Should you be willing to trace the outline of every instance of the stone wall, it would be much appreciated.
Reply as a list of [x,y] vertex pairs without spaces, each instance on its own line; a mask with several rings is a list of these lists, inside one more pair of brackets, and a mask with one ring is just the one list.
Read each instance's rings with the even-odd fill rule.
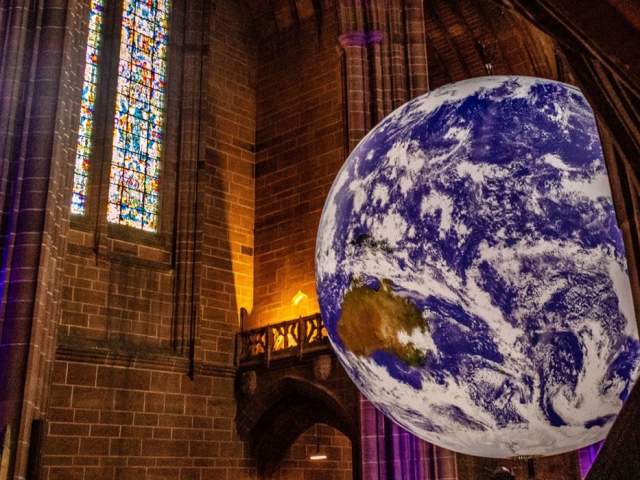
[[214,5],[195,2],[173,2],[165,149],[162,178],[165,210],[158,234],[151,237],[140,232],[106,226],[100,214],[72,220],[65,260],[64,290],[55,366],[51,382],[47,433],[44,445],[42,479],[228,479],[255,478],[255,468],[244,443],[237,438],[234,420],[234,337],[239,325],[239,307],[251,308],[254,205],[254,160],[256,47],[250,17],[242,4],[229,0],[220,0]]
[[[287,34],[281,34],[261,46],[258,63],[257,84],[256,180],[255,271],[254,307],[250,320],[252,326],[286,320],[318,311],[315,293],[314,255],[316,233],[321,211],[330,186],[345,157],[340,53],[337,42],[338,32],[334,2],[325,1],[320,20],[305,22]],[[299,289],[310,297],[296,308],[291,305],[290,300]]]

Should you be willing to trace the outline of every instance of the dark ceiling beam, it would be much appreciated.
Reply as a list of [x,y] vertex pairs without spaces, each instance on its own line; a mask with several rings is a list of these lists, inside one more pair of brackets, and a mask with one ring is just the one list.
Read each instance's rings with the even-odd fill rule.
[[[433,46],[434,44],[433,40],[428,31],[427,33],[428,49],[428,55],[433,55],[435,58],[435,63],[438,67],[444,74],[447,79],[442,84],[446,83],[450,83],[454,81],[454,77],[451,73],[446,62],[444,60],[438,49]],[[431,69],[435,67],[431,66],[429,76],[430,74],[430,83],[432,75]],[[433,61],[429,63],[433,65]]]
[[473,58],[469,58],[464,43],[465,37],[463,28],[459,25],[458,20],[453,12],[447,9],[449,2],[438,1],[432,2],[433,10],[436,16],[436,20],[440,22],[443,28],[447,42],[455,51],[456,55],[464,69],[465,77],[471,77],[475,76],[473,69]]
[[438,14],[431,1],[427,0],[424,2],[425,8],[425,18],[428,23],[432,20],[434,28],[432,30],[437,36],[439,32],[444,41],[455,64],[460,69],[461,75],[454,75],[454,80],[459,80],[465,78],[471,77],[471,73],[468,68],[465,61],[461,56],[458,50],[452,41],[447,28]]
[[[465,0],[465,3],[475,10],[482,20],[484,25],[486,25],[492,37],[496,43],[497,52],[505,67],[507,72],[513,72],[513,66],[506,54],[495,26],[495,22],[494,15],[492,15],[486,10],[488,5],[487,2],[474,0]],[[500,9],[503,7],[495,6],[496,9]],[[498,14],[504,14],[504,12],[500,13],[500,10],[498,10]]]
[[492,63],[493,68],[492,74],[516,74],[556,78],[556,68],[555,45],[551,38],[516,13],[507,9],[494,0],[428,0],[425,4],[427,46],[430,58],[429,63],[430,87],[436,88],[445,84],[474,76],[487,75],[486,63]]
[[[486,61],[485,54],[482,52],[480,47],[483,35],[472,28],[460,5],[461,2],[446,3],[463,26],[468,35],[466,35],[471,43],[477,61],[481,67],[482,71],[486,71]],[[497,39],[493,38],[493,42],[497,43]]]
[[535,40],[528,25],[527,26],[528,20],[510,14],[510,22],[517,28],[521,31],[521,35],[517,37],[522,49],[525,53],[532,68],[532,72],[534,76],[543,77],[548,77],[551,70],[543,65],[544,59],[540,56],[541,51],[540,46]]
[[637,95],[640,91],[640,31],[635,28],[631,21],[635,16],[622,13],[636,11],[638,7],[627,6],[624,11],[614,7],[607,0],[594,0],[587,2],[580,0],[492,0],[502,5],[514,9],[567,47],[577,52],[587,52],[617,74]]

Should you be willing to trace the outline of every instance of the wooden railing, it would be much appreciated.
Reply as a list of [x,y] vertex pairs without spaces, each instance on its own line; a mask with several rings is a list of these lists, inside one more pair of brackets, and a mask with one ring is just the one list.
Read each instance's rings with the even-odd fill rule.
[[237,336],[237,363],[241,365],[258,364],[263,363],[269,366],[272,360],[296,356],[301,358],[303,354],[330,349],[327,333],[320,314],[315,314],[300,318],[241,332]]

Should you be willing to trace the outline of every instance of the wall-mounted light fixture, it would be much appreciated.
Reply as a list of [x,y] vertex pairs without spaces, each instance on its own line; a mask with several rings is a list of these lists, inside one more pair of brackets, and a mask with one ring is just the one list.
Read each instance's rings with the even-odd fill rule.
[[298,306],[301,302],[307,299],[308,297],[305,293],[300,290],[298,290],[292,298],[290,303],[294,306]]
[[316,461],[325,460],[327,459],[327,455],[323,453],[320,452],[320,441],[318,428],[318,424],[315,425],[316,443],[316,450],[309,456],[309,460]]

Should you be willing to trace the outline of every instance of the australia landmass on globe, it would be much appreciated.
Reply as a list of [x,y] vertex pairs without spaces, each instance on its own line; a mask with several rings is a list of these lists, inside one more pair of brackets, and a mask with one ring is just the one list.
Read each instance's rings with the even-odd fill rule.
[[411,366],[418,366],[424,363],[425,353],[411,342],[401,342],[399,334],[404,331],[409,337],[415,329],[425,334],[426,327],[421,315],[420,310],[407,299],[395,294],[391,289],[388,280],[381,280],[379,289],[375,289],[368,286],[355,283],[351,290],[345,295],[342,306],[342,313],[338,326],[338,332],[346,347],[357,356],[369,356],[379,350],[385,351],[394,355]]

